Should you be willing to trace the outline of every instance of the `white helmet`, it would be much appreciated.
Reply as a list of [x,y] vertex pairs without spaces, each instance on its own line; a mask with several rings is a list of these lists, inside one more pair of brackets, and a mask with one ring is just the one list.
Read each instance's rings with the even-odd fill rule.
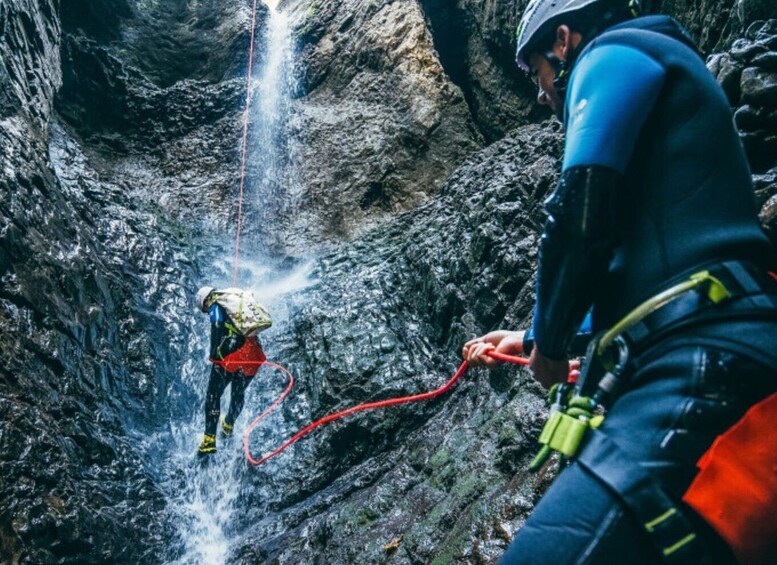
[[195,298],[195,305],[203,312],[207,311],[205,306],[208,298],[216,289],[213,287],[208,286],[204,286],[197,291]]
[[573,18],[578,13],[582,13],[591,8],[599,8],[606,12],[610,10],[614,12],[628,9],[633,17],[649,5],[648,0],[531,0],[524,12],[517,30],[516,64],[525,72],[529,72],[528,56],[538,48],[538,43],[552,34],[557,26]]

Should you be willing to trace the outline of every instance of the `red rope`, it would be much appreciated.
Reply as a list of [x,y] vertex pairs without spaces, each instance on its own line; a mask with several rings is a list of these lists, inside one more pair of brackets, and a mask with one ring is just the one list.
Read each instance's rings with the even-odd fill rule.
[[235,253],[233,272],[233,286],[237,287],[237,280],[239,257],[240,239],[242,223],[242,207],[244,188],[247,147],[247,137],[249,118],[251,91],[252,72],[254,53],[257,0],[253,1],[249,56],[246,91],[246,99],[243,123],[240,178],[238,201],[237,223],[236,230]]
[[[244,434],[243,443],[246,457],[253,465],[258,466],[280,453],[316,428],[328,423],[358,412],[413,402],[432,399],[448,392],[463,375],[469,366],[468,361],[464,361],[450,380],[436,390],[409,396],[393,398],[380,401],[365,403],[328,415],[319,419],[306,426],[277,448],[257,461],[250,455],[249,440],[250,434],[259,422],[263,419],[283,400],[290,390],[293,383],[293,378],[287,370],[276,364],[267,362],[289,375],[290,383],[285,391],[269,408],[253,421]],[[495,359],[521,365],[528,365],[528,358],[516,357],[492,351],[488,354]]]
[[247,460],[255,465],[259,465],[271,456],[266,457],[258,461],[252,458],[248,443],[250,434],[256,426],[276,408],[286,397],[290,392],[294,383],[294,376],[285,368],[272,362],[265,361],[260,364],[270,366],[279,370],[288,376],[288,384],[283,392],[267,409],[251,422],[244,435],[244,450]]

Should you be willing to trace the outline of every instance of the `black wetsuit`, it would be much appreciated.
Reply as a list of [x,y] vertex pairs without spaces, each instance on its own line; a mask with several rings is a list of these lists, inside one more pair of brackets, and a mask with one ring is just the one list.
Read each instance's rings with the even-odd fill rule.
[[[548,206],[551,216],[542,242],[535,327],[536,347],[549,358],[563,358],[586,311],[593,307],[594,330],[608,329],[644,300],[695,272],[725,260],[746,262],[758,271],[774,270],[774,251],[759,227],[748,166],[724,95],[679,24],[664,16],[638,18],[610,28],[583,49],[571,78],[566,99],[565,124],[567,136],[562,180]],[[715,319],[700,319],[635,350],[624,389],[611,408],[600,431],[618,447],[625,458],[649,472],[694,525],[711,562],[730,563],[734,560],[724,541],[680,500],[697,473],[696,462],[716,437],[740,419],[748,408],[777,390],[777,308],[767,300],[760,309],[740,308],[736,300],[717,307]],[[660,554],[641,524],[613,490],[585,464],[586,456],[562,471],[503,557],[502,563],[647,563],[660,561]]]
[[[243,408],[245,392],[253,377],[246,377],[240,369],[234,372],[227,372],[223,366],[212,364],[205,405],[205,434],[210,435],[216,434],[220,413],[220,405],[221,397],[227,385],[231,385],[231,398],[229,410],[225,418],[226,424],[233,425]],[[219,305],[214,303],[209,307],[209,314],[211,322],[210,359],[221,360],[240,349],[246,343],[246,338],[232,328],[229,317],[225,309]]]

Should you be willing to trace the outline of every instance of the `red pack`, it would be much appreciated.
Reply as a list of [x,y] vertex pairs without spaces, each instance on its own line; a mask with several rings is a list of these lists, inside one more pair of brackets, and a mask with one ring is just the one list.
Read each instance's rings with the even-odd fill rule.
[[751,408],[740,421],[718,438],[697,464],[700,471],[682,500],[696,510],[729,544],[741,564],[777,563],[777,393]]
[[244,345],[236,351],[228,355],[222,360],[210,360],[214,363],[223,367],[228,372],[236,372],[241,369],[245,377],[253,377],[258,371],[260,367],[267,359],[263,351],[259,345],[256,337],[251,336],[246,338]]

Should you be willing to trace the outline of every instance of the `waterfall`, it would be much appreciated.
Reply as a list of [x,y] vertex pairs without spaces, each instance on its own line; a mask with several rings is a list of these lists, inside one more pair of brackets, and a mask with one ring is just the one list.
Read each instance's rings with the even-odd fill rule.
[[256,74],[251,90],[253,103],[250,124],[246,213],[244,217],[245,230],[254,253],[247,249],[247,256],[265,255],[284,251],[283,232],[277,221],[282,214],[288,185],[293,174],[288,156],[291,142],[287,134],[290,101],[296,87],[294,76],[293,40],[288,17],[285,13],[272,9],[268,20],[264,40],[263,66]]
[[[194,330],[188,347],[188,360],[181,369],[180,379],[174,379],[167,393],[171,412],[169,428],[147,439],[149,453],[162,462],[160,483],[166,494],[179,540],[172,545],[166,562],[178,565],[223,564],[229,559],[231,540],[240,534],[235,530],[242,512],[239,506],[239,492],[245,479],[242,434],[258,408],[267,405],[277,393],[270,378],[266,387],[254,382],[248,387],[244,412],[236,423],[234,437],[228,441],[218,438],[219,451],[204,464],[197,460],[196,451],[204,430],[204,404],[210,366],[203,359],[209,340],[206,316],[192,311],[191,317]],[[282,205],[284,184],[289,175],[288,169],[286,123],[290,98],[293,92],[293,40],[287,16],[279,11],[267,0],[271,9],[263,29],[257,29],[257,54],[252,83],[248,90],[251,99],[245,199],[243,219],[247,237],[241,245],[238,285],[251,291],[269,308],[275,321],[268,340],[286,315],[280,295],[308,286],[309,264],[301,265],[291,271],[279,272],[273,265],[278,262],[272,255],[272,230],[251,229],[258,223],[269,226]],[[231,286],[231,254],[229,250],[235,232],[229,232],[213,252],[215,259],[207,270],[207,279],[202,283],[218,287]],[[222,417],[229,403],[229,390],[222,396]],[[279,437],[289,431],[273,430]]]

